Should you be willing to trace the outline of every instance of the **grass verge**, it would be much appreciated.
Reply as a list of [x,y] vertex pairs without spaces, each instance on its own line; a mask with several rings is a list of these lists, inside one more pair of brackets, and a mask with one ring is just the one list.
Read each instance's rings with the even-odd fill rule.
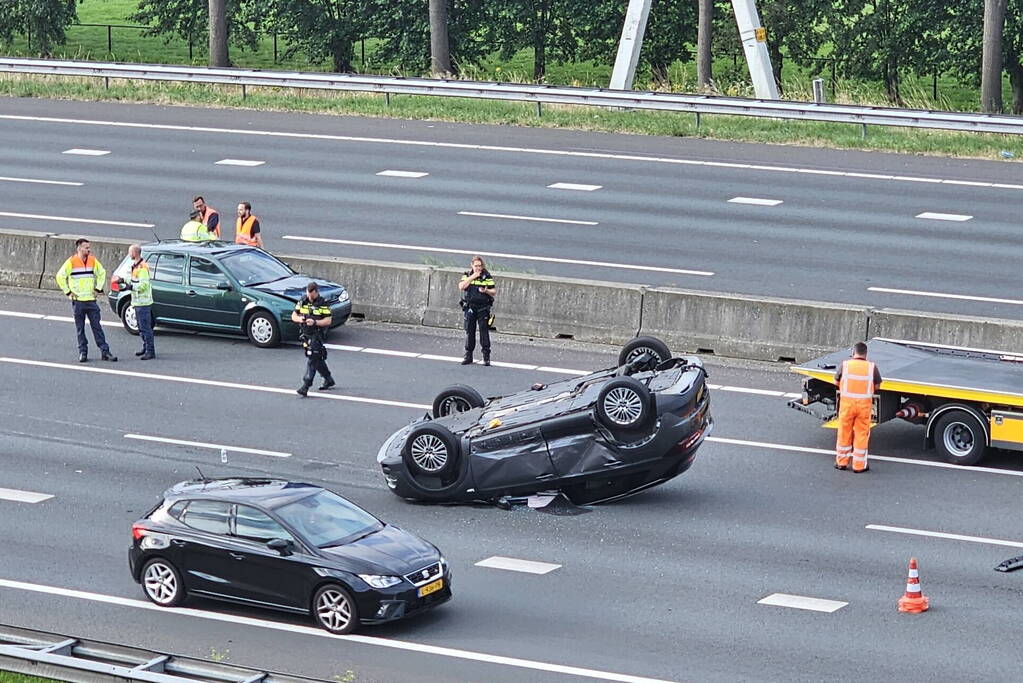
[[44,678],[0,670],[0,683],[52,683],[53,679]]

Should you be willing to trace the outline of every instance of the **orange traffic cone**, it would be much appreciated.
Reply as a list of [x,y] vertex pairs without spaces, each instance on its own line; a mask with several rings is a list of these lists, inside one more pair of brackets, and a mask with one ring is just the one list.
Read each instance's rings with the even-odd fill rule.
[[928,610],[929,606],[929,602],[927,597],[923,596],[920,584],[916,558],[911,558],[909,562],[908,579],[905,594],[898,600],[898,611],[908,613],[920,613]]

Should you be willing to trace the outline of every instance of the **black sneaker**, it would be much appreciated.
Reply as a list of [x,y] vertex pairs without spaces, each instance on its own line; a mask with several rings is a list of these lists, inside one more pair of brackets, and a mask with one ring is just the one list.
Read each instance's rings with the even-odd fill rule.
[[117,362],[117,357],[110,352],[103,352],[101,358],[105,361],[113,362]]
[[486,366],[491,366],[491,364],[489,356],[483,358],[483,365]]
[[80,353],[78,359],[80,363],[88,362],[87,361],[87,354],[85,353]]
[[151,360],[155,358],[155,354],[147,353],[144,354],[140,356],[140,360],[144,361]]
[[322,384],[319,388],[320,391],[328,390],[336,386],[336,382],[332,379],[329,379]]
[[466,355],[461,362],[461,365],[468,365],[473,363],[473,357],[470,355]]
[[308,387],[303,385],[299,388],[296,391],[297,394],[302,397],[306,397],[308,393]]
[[133,354],[137,357],[144,355],[145,355],[146,351],[144,350],[139,350],[141,351],[137,351]]

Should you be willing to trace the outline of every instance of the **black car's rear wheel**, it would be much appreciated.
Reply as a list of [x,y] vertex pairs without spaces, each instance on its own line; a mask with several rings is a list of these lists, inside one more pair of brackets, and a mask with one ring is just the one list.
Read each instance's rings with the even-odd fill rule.
[[441,479],[455,471],[459,463],[460,457],[459,440],[452,432],[442,425],[427,422],[414,427],[407,436],[402,452],[404,464],[412,476],[418,479],[424,477]]
[[474,408],[482,407],[485,401],[481,394],[474,388],[466,385],[452,385],[439,392],[433,402],[432,413],[434,418],[443,417],[454,414],[465,412]]
[[662,341],[652,336],[640,336],[629,341],[623,346],[619,354],[618,365],[623,366],[637,359],[646,352],[653,357],[652,367],[671,358],[670,348]]
[[173,607],[182,604],[186,595],[184,585],[180,574],[173,564],[162,558],[155,558],[146,563],[141,573],[143,589],[148,599],[158,605],[166,607]]
[[133,335],[139,335],[140,333],[134,306],[129,303],[121,305],[119,316],[126,331]]
[[595,406],[596,418],[618,438],[632,437],[652,424],[655,416],[653,398],[648,388],[641,382],[631,377],[625,376],[609,380],[599,394]]
[[261,348],[269,348],[278,346],[281,338],[280,327],[274,316],[265,311],[258,311],[248,318],[245,326],[248,337],[253,344]]
[[319,588],[314,595],[312,603],[312,612],[318,624],[327,631],[337,634],[347,634],[352,632],[359,626],[358,611],[357,606],[349,591],[337,584],[329,584]]

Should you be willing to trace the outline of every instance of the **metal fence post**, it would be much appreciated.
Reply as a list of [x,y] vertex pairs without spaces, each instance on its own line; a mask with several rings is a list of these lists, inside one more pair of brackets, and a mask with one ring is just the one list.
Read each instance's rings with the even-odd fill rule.
[[824,90],[824,83],[822,78],[816,78],[812,80],[813,96],[813,101],[816,103],[822,103],[825,101]]
[[542,117],[542,104],[539,100],[536,103],[536,115],[538,118]]
[[31,51],[31,27],[30,25],[26,27],[27,45],[27,49]]
[[391,99],[390,94],[391,93],[387,92],[385,94],[385,101],[387,106],[389,107],[391,103]]
[[273,59],[274,63],[278,63],[278,37],[275,31],[273,34]]
[[112,54],[112,25],[107,24],[107,34],[108,54]]
[[933,95],[933,100],[937,101],[938,97],[938,74],[936,71],[933,75],[932,89]]
[[700,128],[701,122],[701,114],[698,110],[695,113],[695,126],[697,130]]
[[241,84],[242,99],[245,100],[247,95],[246,88],[246,84]]
[[867,124],[862,122],[861,127],[861,138],[866,138],[867,136]]
[[193,44],[191,39],[190,38],[188,43],[189,55],[189,61],[192,62],[193,60]]
[[837,63],[834,58],[831,58],[832,74],[831,73],[832,92],[834,96],[837,91]]
[[104,77],[104,81],[105,89],[109,90],[109,77]]

